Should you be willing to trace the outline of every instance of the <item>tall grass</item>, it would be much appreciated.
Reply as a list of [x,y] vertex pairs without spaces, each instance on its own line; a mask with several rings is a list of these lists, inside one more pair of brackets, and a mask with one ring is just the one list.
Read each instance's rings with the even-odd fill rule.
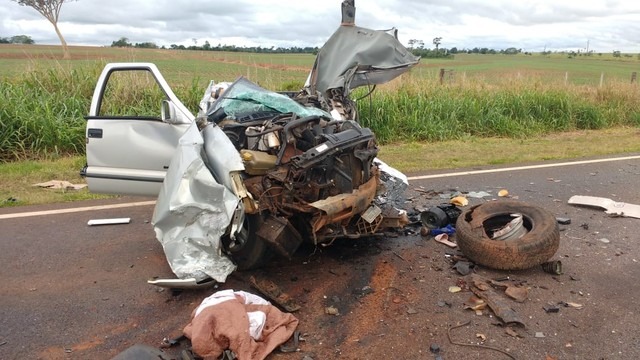
[[[12,78],[5,78],[0,81],[0,162],[28,159],[44,159],[70,154],[85,154],[85,123],[84,116],[88,114],[91,99],[96,82],[104,64],[96,64],[86,67],[66,68],[60,65],[49,69],[34,69]],[[161,97],[153,88],[151,83],[141,83],[127,77],[109,82],[110,102],[104,104],[105,113],[116,115],[132,114],[130,110],[139,115],[159,115]],[[203,91],[195,80],[189,85],[178,85],[173,90],[191,110],[196,108]]]
[[600,129],[619,126],[640,126],[640,90],[633,84],[613,83],[601,88],[549,83],[533,80],[511,80],[503,83],[467,82],[440,85],[437,81],[421,78],[406,77],[383,87],[374,93],[370,99],[364,99],[359,102],[360,117],[362,124],[373,129],[380,142],[409,141],[435,141],[464,139],[470,136],[524,138],[559,132],[581,129]]
[[[362,99],[358,104],[362,125],[372,128],[381,143],[400,141],[438,141],[476,137],[499,137],[524,138],[579,129],[599,129],[621,126],[640,126],[640,90],[633,84],[609,83],[602,87],[594,87],[548,83],[536,78],[517,78],[488,82],[477,79],[441,85],[435,80],[409,74],[381,87],[369,98]],[[0,81],[0,162],[31,158],[49,158],[67,154],[83,154],[85,150],[85,121],[82,117],[88,113],[94,87],[104,63],[96,63],[83,67],[66,68],[60,65],[50,69],[37,69]],[[130,114],[145,115],[159,114],[161,94],[153,91],[151,82],[124,75],[121,79],[109,82],[109,101],[102,104],[106,113],[120,115]],[[186,106],[195,113],[203,90],[200,79],[195,77],[191,82],[183,82],[171,87]],[[293,83],[286,82],[269,87],[279,89],[291,87]],[[359,88],[353,98],[367,91]]]

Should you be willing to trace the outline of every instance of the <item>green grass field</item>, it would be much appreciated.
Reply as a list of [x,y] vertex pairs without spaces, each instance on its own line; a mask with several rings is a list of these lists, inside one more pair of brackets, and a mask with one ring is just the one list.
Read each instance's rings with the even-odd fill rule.
[[[62,61],[60,48],[56,46],[0,44],[0,78],[18,75],[27,70],[57,67],[74,67],[111,62],[154,62],[172,84],[191,83],[193,78],[201,79],[204,84],[210,79],[218,81],[231,81],[240,75],[267,86],[276,86],[289,81],[304,82],[316,56],[309,54],[258,54],[254,53],[148,49],[100,47],[71,47],[72,60]],[[411,73],[411,77],[436,79],[441,68],[454,71],[453,81],[480,80],[490,83],[502,79],[524,78],[564,84],[566,76],[568,84],[589,85],[600,85],[600,76],[604,73],[604,84],[615,82],[629,82],[633,71],[640,72],[640,60],[637,55],[615,58],[610,54],[570,57],[565,54],[508,55],[456,54],[454,60],[424,59]]]

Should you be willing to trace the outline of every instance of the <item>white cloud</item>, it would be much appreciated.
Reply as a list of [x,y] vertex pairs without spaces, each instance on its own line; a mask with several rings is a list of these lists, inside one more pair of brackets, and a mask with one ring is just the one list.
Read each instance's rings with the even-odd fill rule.
[[[584,48],[589,40],[591,49],[601,52],[616,50],[627,52],[640,52],[640,2],[609,0],[537,0],[533,1],[489,0],[357,0],[356,22],[361,26],[377,28],[397,27],[402,41],[406,43],[409,39],[422,39],[428,47],[435,36],[443,37],[442,46],[463,48],[484,47],[499,49],[514,47],[540,52],[543,48],[562,50]],[[207,40],[213,44],[276,46],[320,46],[340,23],[340,0],[321,1],[287,0],[239,0],[224,2],[216,2],[201,0],[112,0],[108,2],[100,0],[82,0],[63,4],[59,26],[68,43],[82,45],[107,45],[121,37],[127,37],[133,42],[151,41],[161,45],[179,44],[190,45],[195,37],[200,44]],[[6,1],[0,3],[0,36],[5,37],[22,34],[29,35],[40,44],[57,44],[58,40],[52,26],[33,9]]]

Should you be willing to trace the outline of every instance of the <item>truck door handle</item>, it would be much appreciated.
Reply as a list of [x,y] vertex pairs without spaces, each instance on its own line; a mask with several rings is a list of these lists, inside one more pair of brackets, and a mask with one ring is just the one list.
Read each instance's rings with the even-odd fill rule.
[[87,133],[89,138],[102,138],[103,136],[103,129],[93,128],[89,128]]

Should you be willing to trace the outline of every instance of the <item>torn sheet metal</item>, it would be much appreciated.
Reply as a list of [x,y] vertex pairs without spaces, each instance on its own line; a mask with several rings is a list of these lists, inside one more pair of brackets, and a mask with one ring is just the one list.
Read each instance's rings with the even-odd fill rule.
[[157,201],[152,221],[157,238],[161,243],[173,272],[181,279],[195,278],[198,282],[210,277],[219,282],[224,282],[226,277],[237,268],[230,259],[222,253],[221,238],[230,224],[239,202],[239,198],[223,185],[217,182],[205,164],[202,157],[203,139],[194,121],[181,138],[169,168]]
[[640,218],[640,205],[630,204],[622,202],[617,202],[611,199],[599,197],[585,196],[576,195],[571,197],[568,202],[568,204],[577,205],[597,207],[605,209],[605,213],[611,215],[629,217]]
[[379,194],[377,201],[378,203],[383,204],[387,203],[397,208],[402,209],[404,208],[406,200],[404,194],[408,186],[408,180],[407,176],[398,170],[390,166],[378,158],[375,158],[373,162],[377,165],[380,171],[380,179],[384,185],[384,190],[386,190],[383,194]]

